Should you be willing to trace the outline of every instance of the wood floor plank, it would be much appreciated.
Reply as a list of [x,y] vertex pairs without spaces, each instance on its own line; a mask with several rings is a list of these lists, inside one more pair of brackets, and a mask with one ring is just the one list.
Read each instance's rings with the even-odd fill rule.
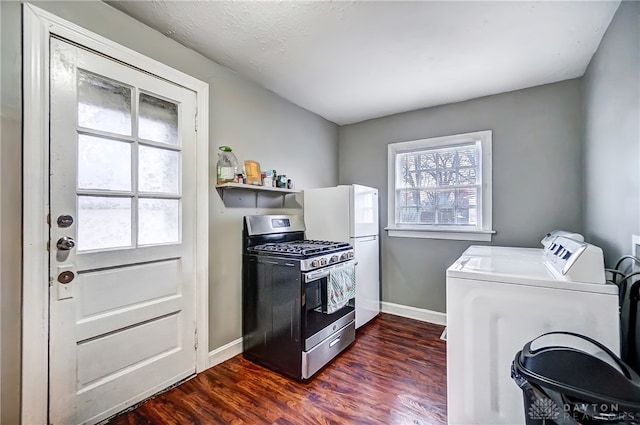
[[248,361],[239,355],[150,400],[133,410],[116,417],[109,422],[114,425],[170,424],[251,424],[304,425],[388,424],[437,425],[446,424],[446,344],[438,338],[444,327],[386,314],[382,315],[358,331],[356,342],[332,363],[308,382],[297,382]]

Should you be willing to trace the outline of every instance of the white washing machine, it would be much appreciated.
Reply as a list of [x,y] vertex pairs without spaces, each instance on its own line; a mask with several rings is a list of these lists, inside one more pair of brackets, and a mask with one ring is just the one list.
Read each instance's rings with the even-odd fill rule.
[[510,377],[511,362],[525,343],[548,331],[571,331],[591,337],[604,344],[619,355],[618,286],[605,284],[602,250],[590,244],[563,236],[557,236],[542,249],[472,246],[447,270],[447,391],[449,424],[525,424],[525,415],[521,391]]

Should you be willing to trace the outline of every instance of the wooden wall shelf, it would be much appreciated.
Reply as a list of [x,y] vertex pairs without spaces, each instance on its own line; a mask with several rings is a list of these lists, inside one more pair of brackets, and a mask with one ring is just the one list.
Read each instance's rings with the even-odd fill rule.
[[223,184],[216,185],[216,188],[223,191],[227,189],[237,189],[253,191],[279,192],[285,194],[298,193],[302,192],[300,190],[280,188],[263,186],[243,184],[237,183],[227,183]]
[[286,195],[301,193],[301,190],[292,189],[278,188],[261,186],[235,183],[226,183],[224,184],[220,184],[215,186],[220,195],[223,202],[225,197],[225,192],[231,190],[237,190],[251,192],[255,194],[255,206],[258,207],[258,197],[261,193],[266,195],[267,194],[273,196],[279,195],[282,199],[282,206],[284,209]]

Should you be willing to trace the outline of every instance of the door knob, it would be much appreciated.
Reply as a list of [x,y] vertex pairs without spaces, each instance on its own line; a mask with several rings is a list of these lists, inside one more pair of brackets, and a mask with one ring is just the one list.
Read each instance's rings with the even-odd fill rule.
[[64,236],[57,241],[56,246],[59,250],[63,250],[66,251],[70,250],[74,248],[76,244],[73,238],[66,236]]

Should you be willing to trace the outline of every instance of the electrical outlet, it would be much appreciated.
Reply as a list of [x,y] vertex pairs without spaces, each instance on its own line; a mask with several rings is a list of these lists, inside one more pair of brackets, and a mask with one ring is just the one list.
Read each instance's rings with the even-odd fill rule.
[[[632,242],[631,253],[634,257],[639,258],[640,258],[640,235],[632,235]],[[632,270],[632,272],[635,272],[640,271],[640,266],[637,262],[633,261]]]

